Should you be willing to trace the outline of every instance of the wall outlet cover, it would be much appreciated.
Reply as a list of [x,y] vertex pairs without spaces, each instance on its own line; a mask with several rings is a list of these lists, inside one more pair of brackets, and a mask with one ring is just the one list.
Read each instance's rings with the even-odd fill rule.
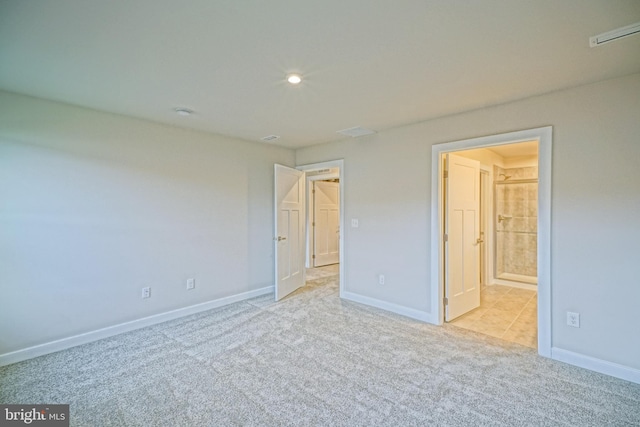
[[573,327],[579,328],[580,326],[580,315],[579,313],[571,312],[567,312],[567,325]]

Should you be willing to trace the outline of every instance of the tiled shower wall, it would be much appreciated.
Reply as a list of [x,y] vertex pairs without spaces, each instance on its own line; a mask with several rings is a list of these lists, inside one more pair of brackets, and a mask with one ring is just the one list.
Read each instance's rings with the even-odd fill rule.
[[[533,277],[537,277],[537,215],[538,179],[537,167],[503,168],[494,167],[495,193],[494,192],[496,227],[496,278],[506,273]],[[498,215],[501,215],[512,218],[498,221]],[[501,174],[511,176],[506,182]],[[537,180],[534,182],[517,182],[520,180]]]

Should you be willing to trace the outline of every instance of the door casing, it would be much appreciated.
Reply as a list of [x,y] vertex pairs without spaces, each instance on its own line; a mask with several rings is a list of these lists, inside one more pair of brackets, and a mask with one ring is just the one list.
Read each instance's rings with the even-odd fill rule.
[[534,140],[538,141],[538,235],[537,240],[538,278],[538,353],[545,357],[551,357],[552,336],[551,331],[551,179],[552,153],[552,126],[545,127],[437,144],[432,146],[431,205],[431,274],[429,287],[430,291],[431,315],[432,323],[440,325],[444,322],[444,277],[442,241],[444,231],[442,201],[443,194],[442,177],[442,155],[449,152],[459,151]]

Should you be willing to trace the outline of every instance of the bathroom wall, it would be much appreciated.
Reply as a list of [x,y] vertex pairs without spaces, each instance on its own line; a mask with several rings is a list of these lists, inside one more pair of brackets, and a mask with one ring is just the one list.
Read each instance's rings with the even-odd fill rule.
[[[537,179],[537,166],[532,167],[504,168],[494,166],[495,211],[496,247],[495,262],[497,279],[519,280],[518,276],[527,276],[533,279],[537,276],[537,209],[538,187],[537,182],[519,182],[517,181]],[[501,221],[497,215],[502,215],[508,218]],[[509,176],[508,180],[504,180],[504,175]]]

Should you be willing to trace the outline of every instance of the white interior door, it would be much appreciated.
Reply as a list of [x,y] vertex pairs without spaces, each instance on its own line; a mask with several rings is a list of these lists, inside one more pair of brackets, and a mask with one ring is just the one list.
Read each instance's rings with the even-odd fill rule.
[[274,177],[275,197],[275,261],[275,300],[277,301],[304,285],[305,247],[304,243],[305,237],[304,226],[305,217],[304,213],[305,197],[305,173],[301,171],[276,164]]
[[331,264],[335,264],[339,262],[339,242],[340,232],[339,228],[340,224],[339,217],[339,185],[337,182],[319,181],[315,181],[313,194],[314,198],[314,217],[313,224],[314,254],[313,263],[314,267],[318,267]]
[[446,168],[448,175],[446,182],[445,219],[445,296],[447,300],[445,311],[445,320],[450,321],[480,305],[479,257],[480,253],[479,218],[480,194],[480,171],[479,162],[452,154],[446,154]]

